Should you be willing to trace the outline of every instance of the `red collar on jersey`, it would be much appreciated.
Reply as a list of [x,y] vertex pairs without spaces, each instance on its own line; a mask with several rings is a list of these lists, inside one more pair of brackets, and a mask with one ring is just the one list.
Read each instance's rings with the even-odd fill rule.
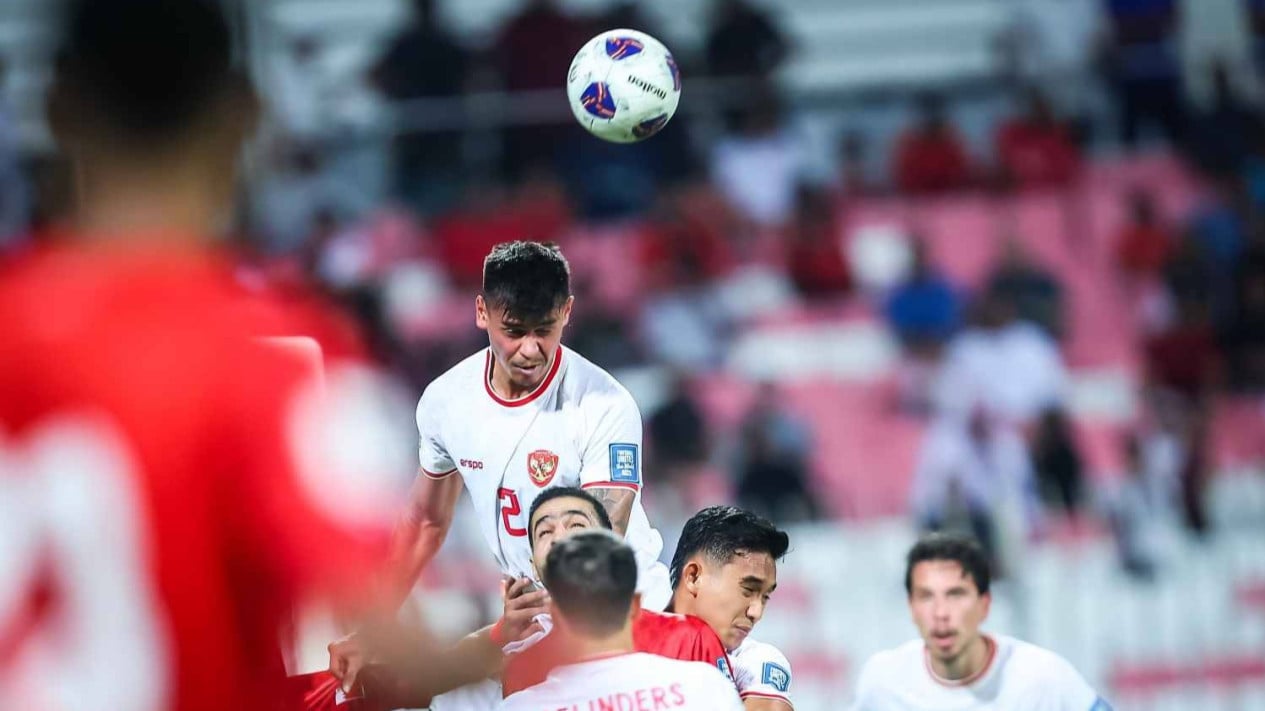
[[958,680],[945,679],[936,674],[930,660],[930,654],[924,644],[924,664],[929,675],[938,684],[948,687],[963,687],[968,686],[978,681],[989,671],[996,656],[997,644],[989,635],[982,635],[987,647],[987,655],[985,663],[980,670],[968,677]]
[[507,400],[499,396],[492,388],[491,381],[495,360],[490,347],[487,352],[484,384],[487,394],[498,404],[507,407],[517,407],[528,404],[536,399],[546,391],[559,371],[562,362],[563,350],[560,345],[556,353],[551,366],[546,376],[538,386],[530,393],[524,397],[513,400]]

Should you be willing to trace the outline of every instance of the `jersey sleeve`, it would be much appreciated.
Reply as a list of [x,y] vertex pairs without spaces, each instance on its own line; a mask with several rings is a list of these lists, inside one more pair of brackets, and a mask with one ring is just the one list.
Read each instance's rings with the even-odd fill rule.
[[734,675],[741,698],[769,698],[784,701],[788,706],[792,705],[790,694],[792,676],[789,661],[780,651],[770,645],[762,644],[755,648],[747,651],[735,659]]
[[1057,658],[1047,665],[1040,681],[1024,694],[1021,703],[1017,705],[1017,711],[1111,711],[1110,705],[1098,695],[1083,677],[1065,659]]
[[580,474],[581,486],[585,488],[612,487],[639,490],[642,482],[641,471],[642,420],[638,407],[630,394],[621,388],[591,396],[590,411],[586,413],[587,425],[587,440],[583,447],[583,459]]
[[713,665],[713,671],[706,673],[704,680],[706,697],[714,703],[706,708],[713,708],[719,711],[743,711],[744,706],[741,698],[727,676],[717,672]]
[[443,443],[439,419],[442,405],[439,396],[433,386],[427,388],[420,399],[415,413],[419,439],[418,449],[419,453],[419,468],[422,474],[433,479],[442,479],[454,474],[457,470],[455,462],[451,459]]
[[862,667],[855,685],[855,695],[850,711],[865,711],[872,708],[876,701],[873,692],[876,673],[876,659],[872,656]]

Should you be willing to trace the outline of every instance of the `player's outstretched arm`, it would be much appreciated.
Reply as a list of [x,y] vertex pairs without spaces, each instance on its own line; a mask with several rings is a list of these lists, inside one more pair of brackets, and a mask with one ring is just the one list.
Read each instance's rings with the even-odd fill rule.
[[392,544],[391,564],[388,573],[392,600],[397,608],[407,596],[425,567],[440,549],[450,528],[463,485],[461,477],[454,475],[436,479],[422,471],[416,479],[411,490],[409,503],[397,526]]

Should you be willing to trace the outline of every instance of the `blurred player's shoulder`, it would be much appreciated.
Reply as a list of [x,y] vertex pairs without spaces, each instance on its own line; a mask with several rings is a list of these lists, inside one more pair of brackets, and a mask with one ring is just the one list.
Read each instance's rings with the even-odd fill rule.
[[916,638],[893,648],[883,650],[871,656],[862,667],[857,684],[861,687],[903,679],[908,679],[925,668],[924,650],[926,645],[921,638]]
[[1000,668],[1006,684],[1022,689],[1024,693],[1037,694],[1054,691],[1071,694],[1080,691],[1088,698],[1093,693],[1088,684],[1076,669],[1064,658],[1055,652],[1027,642],[1003,635],[991,635],[998,647],[997,655]]
[[435,378],[425,389],[422,396],[425,401],[446,402],[453,398],[466,398],[482,389],[486,381],[490,358],[490,349],[485,347],[463,359]]
[[562,345],[559,357],[563,360],[563,369],[561,373],[561,394],[564,401],[578,402],[582,408],[605,409],[612,407],[636,407],[631,394],[621,383],[605,370],[575,351]]

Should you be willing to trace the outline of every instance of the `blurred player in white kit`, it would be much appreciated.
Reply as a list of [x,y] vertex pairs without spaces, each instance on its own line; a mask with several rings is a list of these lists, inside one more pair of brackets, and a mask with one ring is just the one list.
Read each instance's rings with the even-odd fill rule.
[[712,664],[634,652],[632,625],[640,610],[640,595],[635,592],[638,572],[633,550],[606,531],[585,531],[555,543],[547,556],[543,578],[551,595],[554,621],[567,633],[574,655],[581,661],[554,669],[545,681],[506,698],[500,708],[504,711],[594,711],[598,709],[626,709],[632,711],[667,711],[671,709],[702,711],[740,711],[744,708],[730,679]]
[[873,656],[863,667],[858,682],[854,711],[1111,711],[1109,706],[1065,659],[1043,648],[1006,636],[981,633],[979,627],[988,616],[990,604],[990,573],[986,555],[972,539],[955,535],[933,534],[920,540],[908,553],[905,583],[912,617],[922,637]]
[[771,595],[777,586],[776,562],[784,556],[789,546],[788,534],[756,514],[731,506],[712,506],[698,512],[685,523],[669,570],[674,588],[672,611],[701,618],[717,633],[725,647],[732,665],[732,674],[746,711],[788,711],[794,707],[790,695],[791,667],[785,655],[774,646],[751,638],[749,634],[763,616]]
[[[580,487],[593,494],[607,511],[617,534],[622,535],[636,554],[639,569],[638,588],[648,609],[663,610],[671,595],[666,567],[658,561],[663,541],[649,523],[640,502],[642,423],[639,409],[628,391],[606,372],[559,342],[573,307],[569,265],[556,245],[522,241],[498,244],[485,259],[483,288],[475,300],[475,325],[488,333],[489,347],[470,356],[433,381],[424,391],[417,408],[420,469],[405,513],[397,528],[388,583],[401,602],[446,538],[463,485],[468,490],[485,539],[503,574],[525,584],[534,578],[527,516],[536,496],[550,486]],[[332,644],[330,671],[350,689],[365,657],[351,640]],[[487,700],[500,700],[500,688],[485,683],[486,690],[468,698],[437,697],[437,708],[487,708]],[[548,619],[542,608],[543,632],[548,633]]]

